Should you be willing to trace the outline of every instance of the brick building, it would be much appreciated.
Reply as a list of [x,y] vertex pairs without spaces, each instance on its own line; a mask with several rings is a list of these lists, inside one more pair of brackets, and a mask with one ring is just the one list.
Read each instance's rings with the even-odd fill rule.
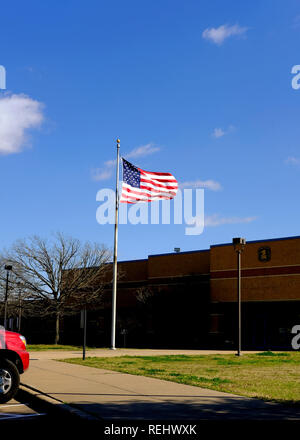
[[[150,255],[146,260],[119,262],[119,269],[122,275],[118,285],[118,306],[119,328],[124,327],[128,332],[128,342],[150,345],[176,347],[232,347],[236,345],[237,325],[237,260],[232,244],[213,245],[207,250],[156,255]],[[242,335],[244,348],[277,349],[290,348],[291,335],[290,331],[294,324],[300,324],[300,236],[267,240],[251,241],[247,243],[242,255]],[[143,307],[136,298],[136,292],[143,289],[151,292],[149,304]],[[134,321],[142,317],[138,330],[134,330]]]
[[[212,246],[206,250],[156,255],[150,255],[147,259],[119,262],[118,267],[120,278],[118,282],[117,311],[117,346],[122,346],[125,339],[128,346],[152,347],[204,348],[232,348],[236,346],[237,332],[237,265],[236,254],[231,243]],[[291,328],[296,324],[300,324],[300,236],[267,240],[252,241],[247,243],[242,255],[242,344],[244,349],[291,349]],[[111,298],[111,287],[109,282],[102,310],[89,311],[88,343],[92,345],[108,346],[110,342]],[[66,343],[80,343],[79,317],[69,317],[64,320],[62,341]]]

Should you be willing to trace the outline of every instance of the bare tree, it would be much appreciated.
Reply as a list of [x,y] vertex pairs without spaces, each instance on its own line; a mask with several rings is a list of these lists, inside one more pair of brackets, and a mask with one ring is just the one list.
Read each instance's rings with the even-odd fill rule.
[[[109,266],[105,264],[110,260],[110,251],[102,245],[87,242],[83,244],[78,240],[56,232],[48,241],[38,236],[33,236],[28,239],[17,241],[1,258],[2,262],[8,262],[13,266],[12,273],[11,286],[12,290],[21,289],[26,293],[26,303],[30,304],[39,316],[51,315],[55,316],[55,344],[59,343],[60,319],[63,315],[75,313],[91,304],[96,305],[100,304]],[[0,271],[0,284],[3,285],[4,277]]]
[[142,286],[136,290],[136,298],[138,302],[145,305],[149,303],[150,303],[154,296],[155,295],[153,290],[150,287],[146,286]]
[[[8,279],[6,280],[7,273],[5,269],[5,265],[9,262],[0,259],[0,316],[4,315],[5,303],[6,289],[7,287],[7,296],[9,300],[7,306],[8,317],[18,318],[18,329],[20,329],[20,325],[22,312],[22,301],[27,299],[28,293],[26,289],[22,288],[20,281],[16,274],[10,271],[8,274]],[[29,302],[25,315],[30,316],[31,314],[32,304]]]

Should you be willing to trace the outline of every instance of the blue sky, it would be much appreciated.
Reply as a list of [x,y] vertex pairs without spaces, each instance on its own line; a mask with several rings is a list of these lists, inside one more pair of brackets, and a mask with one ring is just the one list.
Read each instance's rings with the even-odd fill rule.
[[147,170],[172,172],[180,183],[214,181],[220,185],[220,190],[205,189],[205,212],[208,224],[200,236],[185,236],[185,225],[121,225],[119,232],[119,259],[146,258],[148,254],[171,252],[175,246],[187,250],[204,249],[213,244],[231,241],[232,237],[242,235],[248,240],[299,235],[300,127],[300,91],[291,87],[291,67],[300,63],[300,3],[296,1],[265,0],[248,2],[203,0],[117,1],[12,1],[1,6],[0,49],[0,64],[7,69],[7,91],[0,90],[0,177],[2,246],[9,246],[13,241],[36,233],[45,236],[59,230],[85,240],[97,241],[113,247],[113,225],[100,226],[96,221],[96,193],[100,188],[114,188],[114,175],[101,179],[109,161],[115,158],[115,139],[121,138],[121,154],[132,153],[132,163]]

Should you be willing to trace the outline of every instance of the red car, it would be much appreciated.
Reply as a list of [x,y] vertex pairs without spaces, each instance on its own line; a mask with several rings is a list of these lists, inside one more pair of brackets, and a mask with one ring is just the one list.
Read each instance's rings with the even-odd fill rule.
[[20,382],[20,375],[29,367],[29,354],[26,350],[26,341],[25,337],[15,332],[7,331],[2,328],[0,331],[0,404],[8,401],[14,397],[18,390]]

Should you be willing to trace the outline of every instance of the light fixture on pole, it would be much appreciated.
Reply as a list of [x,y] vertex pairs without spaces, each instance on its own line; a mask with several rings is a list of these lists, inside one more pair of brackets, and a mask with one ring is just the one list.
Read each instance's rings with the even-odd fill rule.
[[4,327],[6,330],[7,324],[7,312],[8,294],[8,289],[9,277],[9,273],[12,269],[12,265],[5,265],[5,270],[7,271],[6,278],[6,283],[5,296],[4,313]]
[[238,345],[237,356],[241,356],[241,336],[242,338],[241,327],[242,323],[241,322],[241,254],[245,248],[246,242],[245,238],[241,238],[240,237],[236,238],[233,238],[232,242],[235,250],[237,254],[237,266],[238,274],[237,278],[238,306]]

